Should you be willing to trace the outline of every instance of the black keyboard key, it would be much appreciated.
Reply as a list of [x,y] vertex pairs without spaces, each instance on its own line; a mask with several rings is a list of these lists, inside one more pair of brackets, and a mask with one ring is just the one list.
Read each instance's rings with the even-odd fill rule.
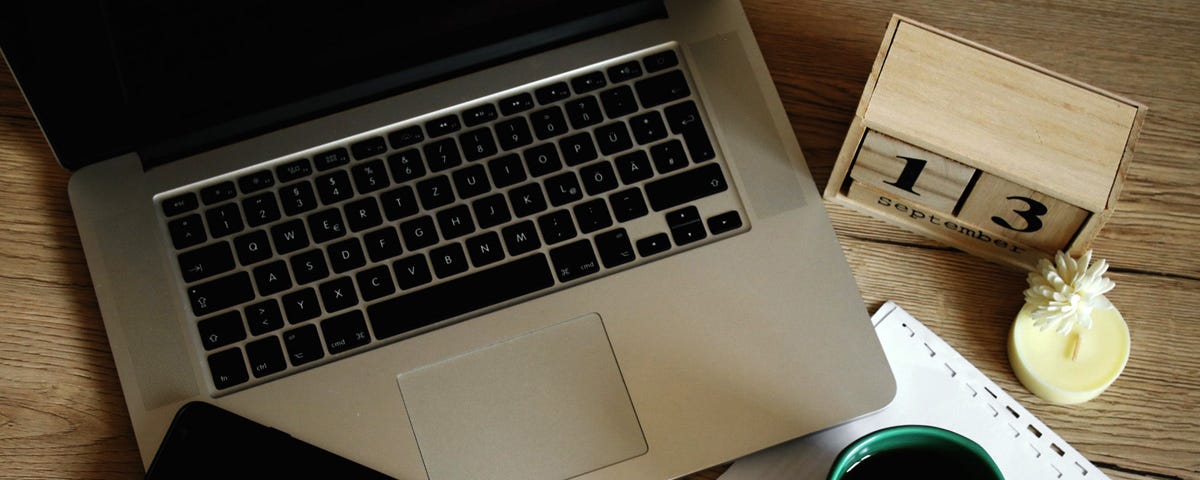
[[311,164],[307,158],[301,158],[276,167],[275,172],[280,183],[285,183],[311,175],[313,171]]
[[581,94],[606,86],[606,82],[603,73],[598,71],[588,73],[571,79],[571,86],[577,94]]
[[491,187],[488,180],[486,170],[483,165],[471,165],[467,167],[457,170],[452,173],[452,178],[459,198],[466,199],[474,197],[490,191]]
[[665,210],[701,198],[727,190],[728,186],[719,165],[714,163],[694,169],[675,174],[671,176],[650,182],[645,187],[650,206],[655,211]]
[[568,282],[595,273],[599,271],[599,264],[589,241],[585,239],[560,247],[550,250],[550,257],[553,263],[555,273],[560,282]]
[[166,199],[162,201],[161,206],[165,216],[169,217],[181,214],[198,208],[198,201],[196,195],[191,192],[187,192]]
[[315,291],[311,288],[305,288],[305,289],[284,295],[281,300],[283,304],[288,323],[295,324],[316,318],[321,312],[319,302]]
[[615,122],[598,128],[594,131],[600,151],[605,155],[609,156],[631,148],[633,145],[626,125],[622,122]]
[[670,212],[665,215],[671,234],[676,245],[683,246],[706,238],[707,234],[698,210],[696,206],[690,206]]
[[547,245],[553,245],[574,238],[577,234],[577,232],[569,211],[565,210],[558,210],[538,217],[537,222],[542,234],[544,240]]
[[335,273],[343,273],[360,267],[366,264],[366,260],[360,242],[359,238],[350,238],[330,245],[327,249],[330,266]]
[[493,136],[490,129],[485,127],[467,132],[460,135],[459,139],[464,157],[469,161],[476,161],[496,154],[498,150]]
[[436,118],[425,123],[425,129],[431,139],[460,130],[461,126],[458,117],[453,114]]
[[515,257],[528,252],[535,250],[541,246],[541,244],[534,223],[530,221],[525,221],[505,227],[501,231],[502,236],[510,256]]
[[214,185],[203,187],[200,192],[201,199],[205,205],[210,205],[234,198],[237,194],[233,181],[225,181]]
[[464,122],[467,127],[475,126],[495,120],[498,116],[496,108],[491,104],[484,104],[465,110],[462,115]]
[[251,265],[266,260],[272,256],[272,251],[267,233],[262,230],[256,230],[240,236],[234,239],[234,245],[238,260],[241,265]]
[[387,150],[387,145],[382,137],[373,137],[362,141],[356,142],[351,145],[351,152],[356,160],[360,160],[385,153]]
[[618,222],[625,222],[645,215],[649,212],[647,206],[641,191],[637,188],[631,188],[614,193],[608,197],[612,206],[613,214]]
[[283,211],[290,216],[294,216],[315,209],[318,205],[316,198],[311,185],[309,182],[301,182],[283,187],[279,191],[280,200],[282,204]]
[[346,234],[346,228],[343,222],[342,216],[339,210],[335,208],[331,208],[308,216],[307,218],[309,227],[312,234],[312,238],[315,243],[323,243],[330,240],[338,238]]
[[432,217],[426,215],[400,224],[399,228],[404,241],[405,245],[409,251],[415,251],[432,245],[438,243],[438,238]]
[[319,289],[326,312],[331,313],[349,308],[358,304],[358,299],[353,280],[349,277],[340,277],[320,285]]
[[320,323],[326,347],[331,354],[338,354],[368,344],[371,340],[362,312],[355,310],[323,321]]
[[246,331],[243,326],[242,317],[237,310],[224,313],[220,315],[199,321],[197,325],[201,340],[205,350],[211,350],[228,345],[246,338]]
[[522,93],[500,100],[498,103],[502,114],[507,116],[527,110],[532,109],[534,105],[532,96],[527,93]]
[[530,144],[533,140],[528,123],[524,117],[515,117],[497,123],[495,127],[497,139],[502,149],[506,150],[510,150]]
[[238,185],[243,194],[247,194],[271,187],[275,185],[275,179],[270,170],[264,170],[242,176],[238,178]]
[[271,235],[275,245],[276,251],[280,254],[287,254],[308,246],[309,242],[308,236],[303,224],[300,219],[294,219],[271,227]]
[[250,370],[257,379],[284,370],[287,366],[281,346],[277,337],[272,336],[246,344],[246,353],[250,366]]
[[679,70],[675,70],[642,80],[635,83],[638,96],[643,108],[650,108],[689,96],[691,92],[683,73]]
[[377,159],[366,163],[354,166],[351,170],[355,187],[360,194],[364,194],[376,191],[388,187],[390,183],[388,178],[386,169],[382,160]]
[[274,194],[271,192],[264,192],[242,200],[242,206],[246,216],[246,221],[249,226],[254,227],[260,226],[280,219],[280,210]]
[[684,168],[688,166],[688,161],[681,142],[675,139],[652,146],[650,152],[657,170],[660,174],[664,174]]
[[357,283],[364,302],[367,302],[390,295],[395,292],[396,288],[388,269],[386,265],[381,265],[356,273]]
[[708,226],[713,235],[718,235],[741,227],[743,223],[737,211],[730,211],[710,217],[707,221]]
[[345,148],[337,148],[313,156],[313,161],[318,171],[323,171],[338,167],[349,163],[350,159],[349,155]]
[[399,255],[404,252],[396,229],[391,226],[387,226],[378,230],[370,232],[364,235],[363,240],[366,247],[368,258],[373,262],[379,262]]
[[436,216],[443,238],[449,240],[473,233],[476,229],[470,213],[470,208],[465,205],[459,205],[439,211]]
[[322,204],[329,205],[346,200],[352,197],[354,193],[351,185],[351,181],[347,172],[343,170],[339,170],[316,178],[316,189]]
[[388,141],[393,149],[397,149],[416,144],[424,141],[425,137],[420,127],[414,125],[388,133]]
[[666,108],[665,112],[668,125],[673,133],[682,134],[693,162],[697,163],[714,158],[715,153],[694,101],[687,101]]
[[407,290],[428,283],[432,280],[432,276],[424,255],[420,254],[402,258],[393,263],[393,270],[396,276],[396,282],[400,289]]
[[388,220],[395,221],[416,214],[419,210],[415,194],[412,188],[406,185],[383,193],[380,198],[386,216]]
[[616,83],[638,77],[642,75],[642,69],[639,63],[635,61],[630,61],[608,68],[607,72],[611,82]]
[[[368,317],[376,337],[381,339],[397,335],[460,315],[476,311],[550,287],[554,284],[545,255],[537,254],[509,263],[503,264],[405,295],[367,306]],[[463,292],[473,292],[473,295],[463,295]]]
[[392,173],[392,178],[394,182],[401,183],[413,180],[424,176],[426,172],[419,150],[414,148],[391,155],[387,158],[388,165]]
[[643,145],[655,141],[666,138],[667,134],[667,128],[663,122],[662,117],[657,111],[651,111],[634,116],[629,121],[633,136],[639,145]]
[[320,250],[313,249],[296,255],[290,258],[291,267],[296,280],[296,284],[301,285],[314,282],[326,278],[329,274],[329,270],[323,254]]
[[561,206],[578,200],[582,198],[583,192],[576,175],[574,172],[569,171],[549,178],[545,181],[546,193],[552,206]]
[[638,106],[635,99],[633,90],[627,85],[622,85],[611,89],[603,91],[599,94],[605,113],[611,119],[615,119],[632,113],[638,110]]
[[572,100],[565,104],[567,116],[573,128],[578,129],[582,129],[600,123],[603,119],[599,104],[594,96],[589,96],[591,95]]
[[262,265],[253,269],[253,274],[258,290],[260,296],[269,296],[286,290],[292,287],[292,282],[287,270],[286,263],[282,260],[278,260],[273,262]]
[[467,259],[461,246],[457,243],[452,243],[434,249],[430,251],[429,256],[430,260],[433,265],[433,270],[438,278],[444,278],[464,272],[468,269]]
[[589,195],[597,195],[617,188],[618,184],[618,180],[612,166],[611,162],[605,161],[598,161],[587,165],[581,168],[579,173],[584,187],[586,191]]
[[315,325],[306,325],[283,333],[283,339],[290,363],[294,366],[300,366],[322,358],[325,354]]
[[462,159],[456,142],[452,138],[449,138],[426,144],[423,149],[430,172],[437,172],[445,170],[461,165]]
[[502,188],[519,183],[527,178],[526,173],[522,165],[519,156],[515,154],[508,154],[487,162],[487,168],[491,174],[497,188]]
[[480,199],[473,202],[472,206],[475,216],[480,228],[485,229],[508,222],[512,218],[506,202],[503,195],[499,194],[495,194]]
[[558,82],[547,86],[536,89],[534,92],[539,104],[543,105],[555,102],[569,97],[571,93],[567,83],[563,82]]
[[208,356],[208,362],[214,385],[218,389],[226,389],[248,381],[249,377],[245,366],[245,362],[240,349],[234,348]]
[[539,177],[560,170],[563,166],[555,145],[550,143],[545,143],[526,150],[523,154],[529,172],[532,177]]
[[218,238],[241,231],[244,227],[240,212],[236,203],[231,202],[206,210],[205,217],[209,227],[209,232],[212,238]]
[[670,248],[670,239],[664,232],[640,239],[636,243],[636,247],[639,255],[643,257],[649,256],[663,252]]
[[421,205],[427,210],[433,210],[439,207],[447,205],[455,200],[449,177],[444,175],[440,175],[435,177],[424,180],[417,183],[417,192],[421,200]]
[[612,217],[604,200],[598,198],[580,204],[573,207],[572,210],[579,225],[580,232],[585,234],[597,231],[612,226],[613,222]]
[[478,268],[502,260],[505,256],[502,244],[499,236],[494,232],[486,232],[486,233],[467,239],[465,243],[468,254],[473,265]]
[[594,143],[591,136],[587,131],[562,138],[559,143],[564,159],[568,165],[573,166],[581,164],[598,158],[598,154]]
[[659,71],[678,65],[678,59],[674,51],[669,50],[657,53],[648,56],[643,59],[646,71],[651,73]]
[[283,328],[284,324],[283,316],[277,301],[273,299],[269,299],[265,301],[250,305],[244,309],[245,317],[246,321],[251,333],[256,336]]
[[510,190],[508,195],[513,209],[513,213],[518,217],[525,217],[543,211],[548,207],[540,185],[534,183],[530,183]]
[[650,160],[644,150],[634,150],[636,151],[616,157],[614,161],[616,169],[622,182],[627,185],[642,181],[651,177],[654,173],[651,167]]
[[235,266],[232,251],[228,243],[224,241],[179,254],[177,259],[184,280],[189,283],[206,278],[231,270]]
[[543,140],[566,133],[568,130],[567,122],[560,107],[553,106],[548,108],[537,111],[530,114],[530,119],[534,133],[539,140]]
[[596,235],[595,240],[602,264],[607,268],[613,268],[630,262],[636,259],[636,255],[631,242],[624,228],[619,228]]
[[209,314],[250,301],[254,298],[254,292],[249,273],[243,271],[189,287],[187,291],[194,316],[203,317]]
[[357,232],[380,225],[382,222],[382,217],[376,200],[372,197],[367,197],[346,204],[344,207],[344,212],[347,224],[352,232]]

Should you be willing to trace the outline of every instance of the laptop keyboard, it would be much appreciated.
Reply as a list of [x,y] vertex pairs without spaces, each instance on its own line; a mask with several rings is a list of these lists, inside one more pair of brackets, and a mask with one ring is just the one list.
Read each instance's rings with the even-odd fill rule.
[[619,58],[339,142],[158,195],[167,235],[174,247],[188,312],[218,396],[437,328],[491,310],[646,263],[747,230],[746,215],[730,183],[727,166],[712,139],[699,99],[676,49],[668,45]]

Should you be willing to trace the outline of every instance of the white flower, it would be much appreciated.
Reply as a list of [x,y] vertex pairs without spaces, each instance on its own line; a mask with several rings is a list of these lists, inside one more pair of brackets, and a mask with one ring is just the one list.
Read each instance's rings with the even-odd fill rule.
[[1075,325],[1090,329],[1092,324],[1091,313],[1094,308],[1112,308],[1103,295],[1115,287],[1115,283],[1103,276],[1109,267],[1103,258],[1089,267],[1092,253],[1089,249],[1077,261],[1061,251],[1056,254],[1054,265],[1047,259],[1040,260],[1036,271],[1029,274],[1027,278],[1029,288],[1024,291],[1026,302],[1036,307],[1031,315],[1035,325],[1041,329],[1054,328],[1059,334],[1068,335]]

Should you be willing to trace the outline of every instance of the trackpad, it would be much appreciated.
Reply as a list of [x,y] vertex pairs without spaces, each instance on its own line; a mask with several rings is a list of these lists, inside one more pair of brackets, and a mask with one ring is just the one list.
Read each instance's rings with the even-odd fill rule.
[[646,453],[647,447],[600,317],[593,313],[457,357],[396,376],[430,480],[481,478],[564,479],[603,467]]

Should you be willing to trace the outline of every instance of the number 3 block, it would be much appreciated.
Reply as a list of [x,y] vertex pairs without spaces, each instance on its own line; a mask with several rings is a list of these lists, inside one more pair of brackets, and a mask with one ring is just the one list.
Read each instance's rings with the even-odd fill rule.
[[985,172],[982,172],[976,184],[970,192],[957,215],[958,218],[997,234],[1044,251],[1054,251],[1071,241],[1089,215],[1088,211]]

